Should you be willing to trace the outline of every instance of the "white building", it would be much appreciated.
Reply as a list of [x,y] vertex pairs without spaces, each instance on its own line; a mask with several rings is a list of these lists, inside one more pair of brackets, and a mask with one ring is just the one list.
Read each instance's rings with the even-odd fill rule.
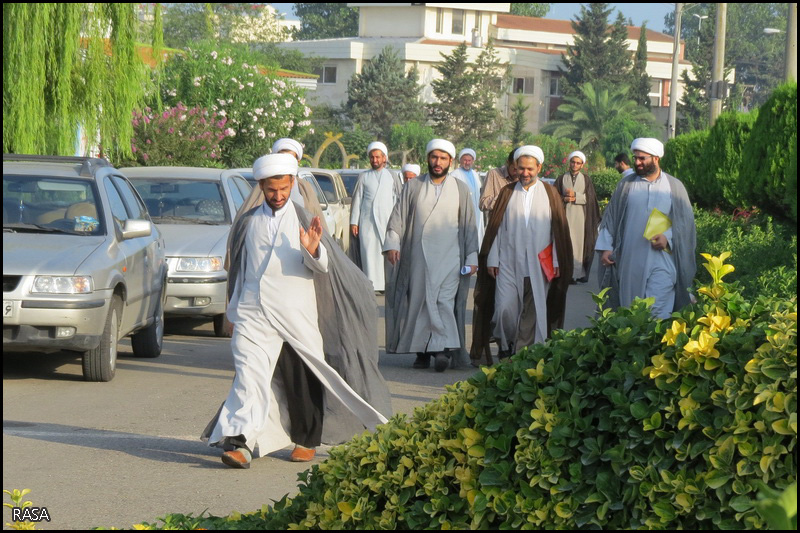
[[[467,43],[470,61],[475,61],[489,38],[493,39],[500,61],[512,65],[513,82],[509,93],[499,97],[498,107],[508,116],[518,94],[530,105],[527,118],[528,129],[535,133],[548,121],[561,101],[559,65],[563,67],[561,56],[573,42],[574,34],[570,21],[566,21],[509,15],[510,3],[428,4],[373,4],[349,3],[348,7],[359,7],[359,37],[284,43],[280,46],[300,51],[306,55],[327,58],[319,74],[317,91],[313,97],[315,104],[325,103],[336,106],[347,101],[347,85],[353,74],[360,73],[365,63],[378,55],[386,46],[393,46],[405,63],[407,71],[416,65],[423,86],[422,97],[425,102],[435,101],[430,83],[441,76],[434,66],[442,61],[442,54],[450,55],[460,43]],[[669,100],[673,37],[647,29],[648,73],[652,80],[650,97],[653,111],[659,121],[666,122]],[[636,51],[641,28],[628,26],[628,46],[632,56]],[[683,44],[680,55],[681,70],[691,70],[691,64],[683,58]],[[678,99],[683,94],[679,86]]]

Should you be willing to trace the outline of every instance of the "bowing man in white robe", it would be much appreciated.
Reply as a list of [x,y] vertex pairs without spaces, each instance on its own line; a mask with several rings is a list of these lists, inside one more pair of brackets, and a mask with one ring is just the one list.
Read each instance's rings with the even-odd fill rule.
[[481,182],[477,173],[472,169],[476,156],[475,151],[469,148],[465,148],[459,154],[459,160],[460,166],[452,172],[452,175],[465,183],[469,187],[476,216],[476,223],[479,243],[482,242],[484,234],[484,221],[483,214],[479,206],[479,202],[481,194]]
[[544,342],[548,336],[548,319],[547,298],[550,282],[538,254],[552,245],[551,263],[556,277],[560,275],[558,251],[553,235],[551,203],[546,184],[537,178],[543,159],[542,149],[534,146],[524,146],[515,151],[515,162],[518,172],[519,180],[512,193],[487,259],[488,271],[496,280],[495,307],[493,321],[495,325],[494,336],[500,342],[500,358],[507,357],[526,346]]
[[358,239],[360,249],[361,267],[366,276],[372,281],[375,291],[381,292],[385,290],[385,280],[383,248],[387,225],[395,204],[400,194],[401,184],[386,168],[388,153],[386,146],[379,142],[373,142],[368,147],[368,154],[372,170],[361,173],[355,187],[351,207],[350,225],[352,236]]
[[252,456],[262,456],[291,444],[285,413],[277,403],[272,386],[273,374],[283,344],[288,343],[326,389],[345,405],[370,429],[387,420],[359,396],[325,360],[322,337],[319,328],[313,275],[327,271],[328,253],[321,241],[322,231],[319,219],[315,217],[307,233],[300,225],[294,203],[288,198],[297,169],[297,160],[288,154],[270,154],[256,162],[253,168],[266,201],[248,226],[240,274],[236,279],[228,310],[228,318],[234,326],[232,341],[235,376],[230,392],[219,413],[208,440],[210,444],[229,449],[221,456],[224,463],[233,467],[248,468]]
[[466,363],[465,330],[466,299],[469,287],[469,277],[477,271],[478,240],[473,208],[468,189],[465,184],[447,174],[456,150],[450,142],[437,139],[427,145],[429,173],[407,182],[390,220],[384,247],[389,263],[393,265],[391,283],[387,286],[386,309],[386,348],[388,353],[417,353],[414,368],[429,368],[431,357],[435,357],[435,369],[441,373],[451,364]]

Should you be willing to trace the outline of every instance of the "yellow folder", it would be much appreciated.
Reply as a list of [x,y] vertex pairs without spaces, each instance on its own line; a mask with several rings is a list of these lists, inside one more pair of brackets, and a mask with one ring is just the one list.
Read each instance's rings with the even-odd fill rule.
[[666,230],[670,228],[672,224],[670,218],[656,208],[654,208],[651,213],[647,222],[644,232],[644,237],[649,240],[653,239],[656,235],[663,234]]

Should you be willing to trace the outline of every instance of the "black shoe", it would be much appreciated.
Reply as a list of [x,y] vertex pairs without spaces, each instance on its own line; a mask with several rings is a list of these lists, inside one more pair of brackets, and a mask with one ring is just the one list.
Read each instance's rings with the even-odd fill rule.
[[447,369],[450,363],[450,358],[448,352],[440,352],[436,354],[434,367],[437,372],[442,372]]
[[577,279],[577,282],[581,284],[589,283],[588,282],[588,276],[584,276],[584,277]]
[[427,353],[417,353],[417,357],[413,365],[413,369],[426,369],[430,367],[430,361],[431,355]]
[[498,358],[501,362],[502,361],[509,358],[512,354],[512,350],[500,350],[498,354]]
[[570,281],[570,285],[575,285],[579,282],[575,279],[573,279]]

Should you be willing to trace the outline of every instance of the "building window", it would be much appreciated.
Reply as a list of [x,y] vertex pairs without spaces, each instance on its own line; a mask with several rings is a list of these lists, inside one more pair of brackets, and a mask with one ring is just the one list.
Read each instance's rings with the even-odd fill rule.
[[337,80],[337,67],[325,66],[326,67],[314,69],[314,74],[319,75],[318,82],[320,84],[335,84]]
[[441,8],[437,8],[436,17],[436,33],[440,33],[439,34],[443,33],[443,9]]
[[512,94],[534,94],[534,77],[524,77],[522,78],[514,78],[512,86]]
[[550,89],[549,96],[562,96],[561,91],[561,86],[560,77],[551,77],[550,82]]
[[452,34],[457,35],[464,35],[464,29],[465,11],[460,9],[454,9],[452,12]]
[[650,90],[649,94],[650,102],[651,107],[660,107],[662,100],[662,80],[651,79]]

